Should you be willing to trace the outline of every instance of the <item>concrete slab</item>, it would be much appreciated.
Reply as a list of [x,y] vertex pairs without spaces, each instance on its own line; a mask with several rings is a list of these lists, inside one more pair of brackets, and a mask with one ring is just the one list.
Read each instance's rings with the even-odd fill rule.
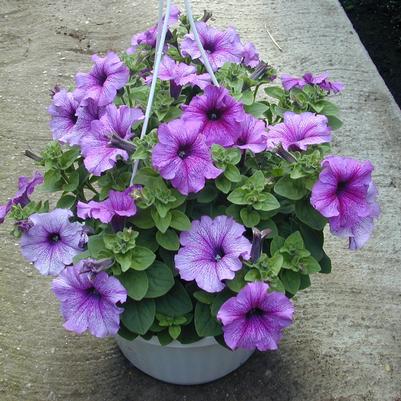
[[[22,259],[13,240],[8,237],[9,225],[0,225],[0,400],[5,401],[42,401],[46,400],[79,401],[134,401],[205,401],[240,400],[267,401],[396,401],[401,399],[401,306],[400,239],[401,235],[400,112],[346,17],[337,0],[224,0],[194,1],[196,9],[211,8],[220,26],[236,25],[244,38],[254,41],[264,57],[283,71],[294,73],[329,70],[333,77],[347,83],[347,91],[337,100],[343,110],[344,127],[336,133],[335,147],[342,154],[371,159],[376,165],[375,178],[379,188],[383,214],[372,241],[362,252],[348,253],[344,241],[330,239],[326,248],[335,261],[332,275],[313,277],[313,288],[297,297],[297,322],[287,333],[280,352],[256,355],[236,373],[212,384],[188,388],[162,384],[129,366],[112,341],[100,341],[88,336],[79,337],[63,331],[57,303],[50,292],[48,280],[42,278]],[[75,71],[89,68],[89,53],[125,49],[132,34],[146,28],[156,15],[156,2],[148,0],[46,0],[0,0],[0,131],[1,145],[0,200],[12,195],[18,174],[30,172],[32,165],[20,155],[27,146],[37,151],[49,138],[46,110],[49,89],[54,83],[71,84]],[[282,53],[273,45],[266,32],[266,25],[283,49]]]

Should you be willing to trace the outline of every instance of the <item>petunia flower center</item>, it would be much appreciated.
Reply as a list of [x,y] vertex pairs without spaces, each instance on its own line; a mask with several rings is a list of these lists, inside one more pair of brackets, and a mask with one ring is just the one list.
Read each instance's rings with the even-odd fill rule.
[[216,109],[211,109],[213,110],[208,111],[207,116],[209,120],[214,121],[219,120],[221,116],[221,112],[220,111]]
[[91,287],[86,290],[87,294],[92,297],[99,298],[101,297],[101,295],[95,287]]
[[103,71],[101,71],[96,77],[97,80],[99,85],[102,86],[103,86],[106,81],[108,77],[108,75]]
[[336,193],[337,195],[341,195],[342,193],[346,191],[348,183],[347,181],[341,181],[337,183]]
[[61,238],[60,237],[59,233],[50,233],[48,237],[48,238],[51,243],[55,243],[59,242]]
[[180,146],[177,152],[177,154],[180,159],[184,159],[188,157],[192,154],[192,146],[187,144]]
[[266,313],[261,309],[256,307],[249,310],[246,314],[246,318],[249,319],[253,318],[254,317],[260,317],[264,315]]
[[216,50],[215,45],[215,43],[213,42],[205,42],[203,45],[205,51],[210,54],[211,53],[212,53]]
[[225,255],[225,253],[223,249],[221,248],[223,247],[220,247],[216,249],[214,253],[214,258],[216,262],[219,262]]

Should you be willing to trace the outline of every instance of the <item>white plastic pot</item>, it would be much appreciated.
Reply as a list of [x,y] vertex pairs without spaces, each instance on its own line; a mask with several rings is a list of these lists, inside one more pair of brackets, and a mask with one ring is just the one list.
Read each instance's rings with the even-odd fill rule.
[[197,342],[184,345],[175,341],[166,346],[161,346],[155,337],[149,340],[145,340],[139,337],[131,341],[125,339],[117,335],[115,338],[118,345],[125,357],[136,367],[145,373],[159,380],[170,383],[184,385],[191,385],[205,383],[218,379],[226,375],[240,367],[252,355],[253,351],[240,349],[235,351],[231,351],[218,344],[213,337],[207,337]]

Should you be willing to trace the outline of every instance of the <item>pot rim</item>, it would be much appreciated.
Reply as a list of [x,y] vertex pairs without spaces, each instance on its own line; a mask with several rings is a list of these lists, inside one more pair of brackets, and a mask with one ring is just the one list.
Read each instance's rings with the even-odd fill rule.
[[[195,348],[208,347],[216,345],[222,346],[216,341],[214,337],[205,337],[195,342],[187,344],[183,344],[175,340],[168,344],[163,346],[159,342],[156,336],[154,336],[148,340],[144,339],[140,336],[137,336],[133,341],[138,341],[157,346],[165,348]],[[115,336],[126,341],[129,341],[118,335]]]

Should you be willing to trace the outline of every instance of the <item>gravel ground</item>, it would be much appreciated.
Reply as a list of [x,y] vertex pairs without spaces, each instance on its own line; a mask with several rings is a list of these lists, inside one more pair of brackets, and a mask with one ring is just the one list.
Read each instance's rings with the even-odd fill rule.
[[[237,372],[212,384],[190,387],[162,384],[131,367],[121,355],[112,340],[101,341],[87,336],[76,336],[63,331],[57,303],[51,294],[48,280],[41,277],[21,257],[14,241],[7,236],[9,224],[0,225],[0,397],[4,401],[85,401],[157,401],[238,401],[243,400],[262,401],[401,401],[401,291],[400,250],[401,222],[399,213],[401,204],[400,154],[400,112],[337,0],[214,0],[193,2],[199,12],[206,6],[214,11],[217,26],[235,24],[244,38],[255,42],[263,57],[283,71],[294,73],[329,71],[333,78],[346,82],[347,91],[336,100],[343,110],[344,127],[335,134],[335,151],[362,159],[369,158],[376,164],[375,179],[378,185],[383,214],[371,242],[364,250],[356,253],[349,252],[344,241],[329,239],[326,250],[334,261],[332,274],[314,276],[312,288],[298,296],[296,322],[286,335],[279,352],[256,355]],[[0,0],[0,132],[1,144],[0,197],[2,201],[13,193],[18,175],[31,172],[32,164],[20,156],[25,147],[38,151],[49,138],[46,109],[49,102],[49,89],[56,83],[71,85],[75,71],[89,68],[89,53],[126,49],[132,34],[146,28],[156,15],[156,1],[120,0]],[[282,53],[273,45],[266,32],[266,26],[283,49]]]

